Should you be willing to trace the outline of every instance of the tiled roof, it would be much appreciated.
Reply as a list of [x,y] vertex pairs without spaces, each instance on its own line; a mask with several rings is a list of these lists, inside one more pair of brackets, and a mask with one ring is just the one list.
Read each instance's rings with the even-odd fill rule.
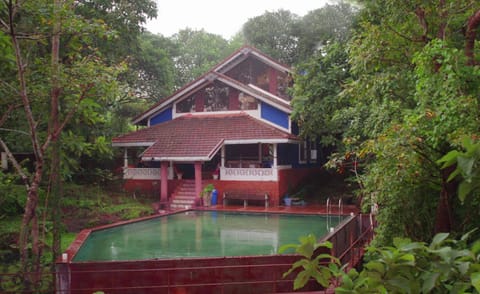
[[285,142],[289,140],[298,140],[297,137],[285,131],[280,130],[248,115],[243,113],[238,114],[212,115],[186,115],[170,121],[124,135],[113,139],[112,141],[115,146],[126,146],[130,143],[142,142],[151,146],[144,152],[142,158],[152,158],[164,160],[186,159],[199,160],[206,160],[211,159],[221,146],[224,141],[272,142]]

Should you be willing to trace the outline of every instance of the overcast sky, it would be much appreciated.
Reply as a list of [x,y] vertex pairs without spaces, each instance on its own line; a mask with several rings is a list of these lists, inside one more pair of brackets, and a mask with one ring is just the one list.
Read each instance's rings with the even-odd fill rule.
[[322,0],[155,0],[157,4],[158,14],[157,19],[152,20],[147,23],[146,27],[148,31],[168,37],[187,27],[196,30],[205,29],[206,32],[222,35],[225,39],[229,39],[234,35],[241,30],[242,25],[250,18],[261,15],[266,11],[275,11],[280,9],[284,9],[301,16],[312,10],[323,7],[327,2],[331,3],[334,1]]

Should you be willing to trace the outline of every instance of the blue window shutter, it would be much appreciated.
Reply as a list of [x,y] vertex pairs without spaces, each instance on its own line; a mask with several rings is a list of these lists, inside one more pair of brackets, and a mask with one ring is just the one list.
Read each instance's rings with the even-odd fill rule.
[[290,128],[289,127],[289,118],[288,114],[282,111],[263,102],[262,101],[261,108],[261,118],[262,118],[268,121],[286,129]]
[[172,108],[170,107],[152,117],[150,120],[150,126],[152,126],[161,123],[171,120],[172,120]]

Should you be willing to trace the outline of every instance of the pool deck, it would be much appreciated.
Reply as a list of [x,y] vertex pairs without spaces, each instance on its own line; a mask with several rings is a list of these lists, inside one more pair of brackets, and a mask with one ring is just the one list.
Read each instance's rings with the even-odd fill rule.
[[[312,204],[293,206],[278,206],[270,207],[266,208],[262,206],[249,206],[245,207],[242,205],[229,205],[225,206],[221,205],[217,205],[206,207],[197,207],[194,209],[207,210],[232,211],[241,212],[261,212],[280,213],[303,214],[327,214],[327,207],[323,205]],[[352,213],[356,214],[360,213],[360,209],[354,205],[344,205],[340,211],[337,206],[332,206],[330,209],[330,214],[339,214],[339,211],[342,214],[347,215]]]

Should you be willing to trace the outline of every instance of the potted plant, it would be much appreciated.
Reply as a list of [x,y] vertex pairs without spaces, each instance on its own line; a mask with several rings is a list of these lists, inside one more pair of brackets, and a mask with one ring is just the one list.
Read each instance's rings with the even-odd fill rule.
[[206,185],[200,195],[203,200],[203,205],[206,206],[210,206],[211,199],[212,193],[212,192],[215,188],[213,184],[210,184]]

